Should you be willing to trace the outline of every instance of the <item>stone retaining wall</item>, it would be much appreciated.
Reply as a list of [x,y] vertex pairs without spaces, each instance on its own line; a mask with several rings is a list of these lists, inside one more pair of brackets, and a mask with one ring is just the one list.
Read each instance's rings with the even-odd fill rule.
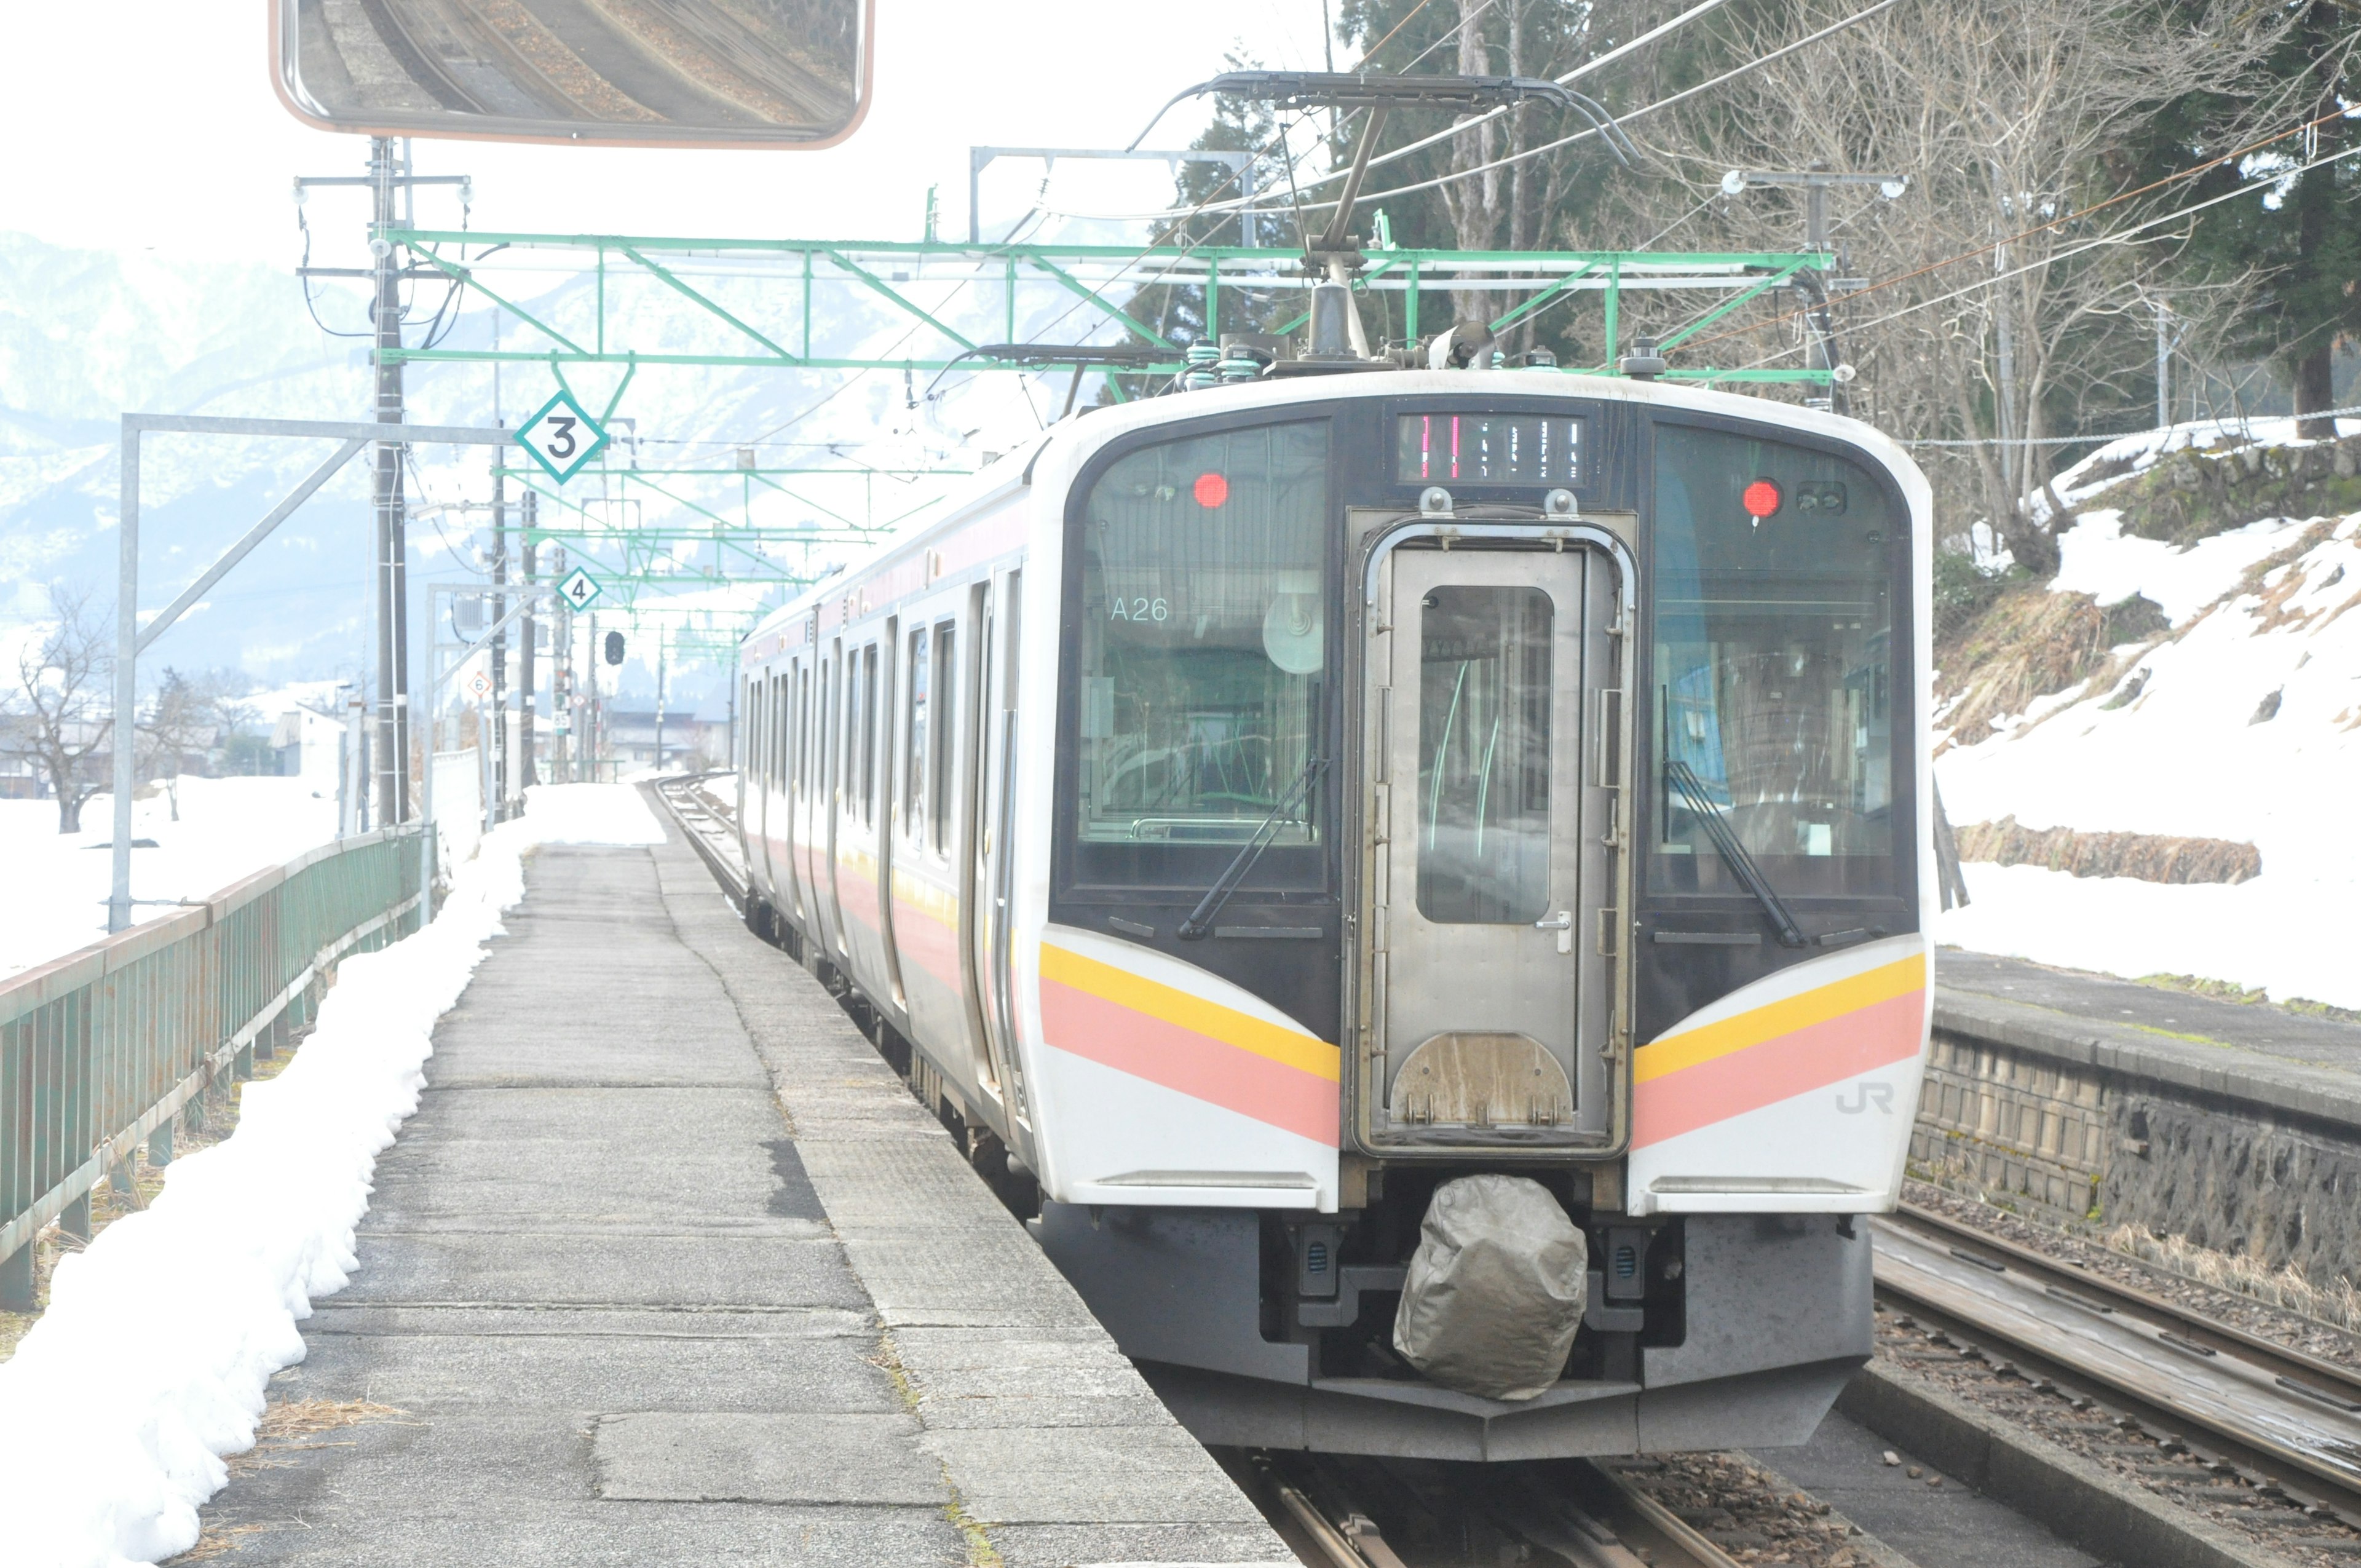
[[2361,1279],[2361,1078],[2254,1053],[1965,993],[1942,992],[1937,1003],[1934,1043],[1911,1150],[1912,1173],[1941,1186],[2073,1225],[2134,1223],[2218,1251],[2246,1255],[2274,1269],[2290,1264],[2316,1283]]

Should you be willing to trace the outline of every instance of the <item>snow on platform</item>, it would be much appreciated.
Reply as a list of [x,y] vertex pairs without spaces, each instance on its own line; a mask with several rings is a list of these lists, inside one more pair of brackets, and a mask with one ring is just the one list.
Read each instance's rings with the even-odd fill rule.
[[[345,1226],[360,1212],[354,1180],[375,1183],[357,1232],[337,1228],[287,1297],[320,1296],[298,1341],[289,1313],[252,1302],[250,1343],[201,1444],[225,1453],[243,1447],[260,1407],[261,1374],[301,1356],[268,1390],[282,1409],[364,1413],[318,1442],[274,1441],[210,1500],[203,1526],[244,1563],[403,1564],[916,1563],[1288,1563],[1293,1559],[1208,1454],[1179,1427],[1035,1245],[824,990],[788,958],[747,933],[686,844],[643,850],[547,847],[522,866],[523,902],[459,995],[477,947],[421,974],[366,1115],[377,1142],[418,1101],[389,1151],[324,1153]],[[525,822],[547,838],[611,839],[601,803],[625,788],[537,795]],[[137,1451],[140,1413],[83,1418],[82,1432],[116,1420],[115,1458]],[[326,1018],[288,1075],[336,1055]],[[194,1520],[179,1512],[148,1551],[185,1547]],[[52,1420],[23,1423],[0,1401],[0,1429],[57,1431]],[[456,998],[427,1051],[419,1025]],[[0,1504],[23,1464],[0,1454]],[[218,1467],[182,1487],[192,1501],[219,1483]],[[82,1450],[73,1474],[113,1477]],[[181,1310],[156,1291],[148,1313]]]
[[645,845],[663,832],[636,792],[607,784],[535,790],[528,816],[496,829],[476,859],[457,869],[447,900],[428,929],[379,951],[342,959],[312,1034],[276,1079],[245,1084],[235,1135],[169,1166],[163,1191],[147,1210],[120,1218],[56,1268],[49,1309],[0,1369],[0,1516],[9,1519],[6,1561],[14,1568],[110,1568],[169,1557],[198,1542],[197,1507],[227,1478],[223,1457],[250,1449],[270,1376],[306,1354],[296,1323],[313,1314],[313,1300],[345,1287],[355,1266],[354,1228],[368,1207],[376,1160],[416,1106],[436,1021],[457,999],[523,888],[522,857],[542,837]]

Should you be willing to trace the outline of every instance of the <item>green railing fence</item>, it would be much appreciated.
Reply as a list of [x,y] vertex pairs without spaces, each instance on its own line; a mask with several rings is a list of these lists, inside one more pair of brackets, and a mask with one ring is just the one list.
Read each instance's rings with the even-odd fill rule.
[[130,1159],[144,1138],[153,1164],[170,1161],[174,1124],[184,1108],[218,1083],[251,1076],[256,1058],[268,1058],[316,1008],[331,965],[350,951],[373,949],[417,928],[423,919],[419,832],[409,827],[344,839],[241,881],[180,914],[128,931],[0,982],[0,1309],[25,1310],[34,1306],[34,1239],[52,1218],[75,1235],[90,1234],[89,1194],[107,1179],[127,1187]]

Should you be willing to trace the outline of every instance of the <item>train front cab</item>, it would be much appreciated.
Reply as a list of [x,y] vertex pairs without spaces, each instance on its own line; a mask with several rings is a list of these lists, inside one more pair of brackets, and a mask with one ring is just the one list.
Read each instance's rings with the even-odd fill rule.
[[[1800,1442],[1870,1350],[1868,1213],[1893,1204],[1916,1098],[1930,992],[1922,913],[1927,491],[1907,459],[1856,424],[1743,400],[1606,382],[1573,398],[1502,373],[1375,376],[1326,400],[1253,399],[1180,427],[1145,421],[1094,443],[1066,477],[1054,755],[1037,763],[1051,806],[1037,988],[1044,1245],[1175,1410],[1205,1441],[1466,1459]],[[1535,1399],[1505,1402],[1443,1389],[1414,1374],[1390,1343],[1402,1271],[1436,1186],[1479,1170],[1527,1176],[1549,1188],[1589,1240],[1590,1305],[1561,1381]]]

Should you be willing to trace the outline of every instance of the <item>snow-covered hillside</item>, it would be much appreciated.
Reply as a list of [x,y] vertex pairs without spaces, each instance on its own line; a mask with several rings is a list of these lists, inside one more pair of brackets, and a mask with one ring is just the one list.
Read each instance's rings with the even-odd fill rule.
[[[1948,813],[1956,825],[2014,818],[2024,827],[2232,840],[2259,849],[2261,874],[2236,884],[2166,885],[2118,877],[2080,878],[2030,865],[1966,864],[1971,905],[1944,916],[1939,935],[1949,944],[2126,975],[2183,974],[2268,989],[2272,998],[2361,1007],[2354,905],[2361,888],[2361,499],[2356,497],[2356,422],[2338,446],[2295,442],[2290,421],[2236,428],[2204,424],[2114,444],[2070,471],[2059,488],[2080,519],[2060,536],[2062,568],[2050,588],[2108,607],[2142,595],[2169,625],[2108,651],[2095,673],[1975,734],[1952,734],[1936,766]],[[2271,488],[2285,513],[2240,523],[2202,507],[2208,463]]]

